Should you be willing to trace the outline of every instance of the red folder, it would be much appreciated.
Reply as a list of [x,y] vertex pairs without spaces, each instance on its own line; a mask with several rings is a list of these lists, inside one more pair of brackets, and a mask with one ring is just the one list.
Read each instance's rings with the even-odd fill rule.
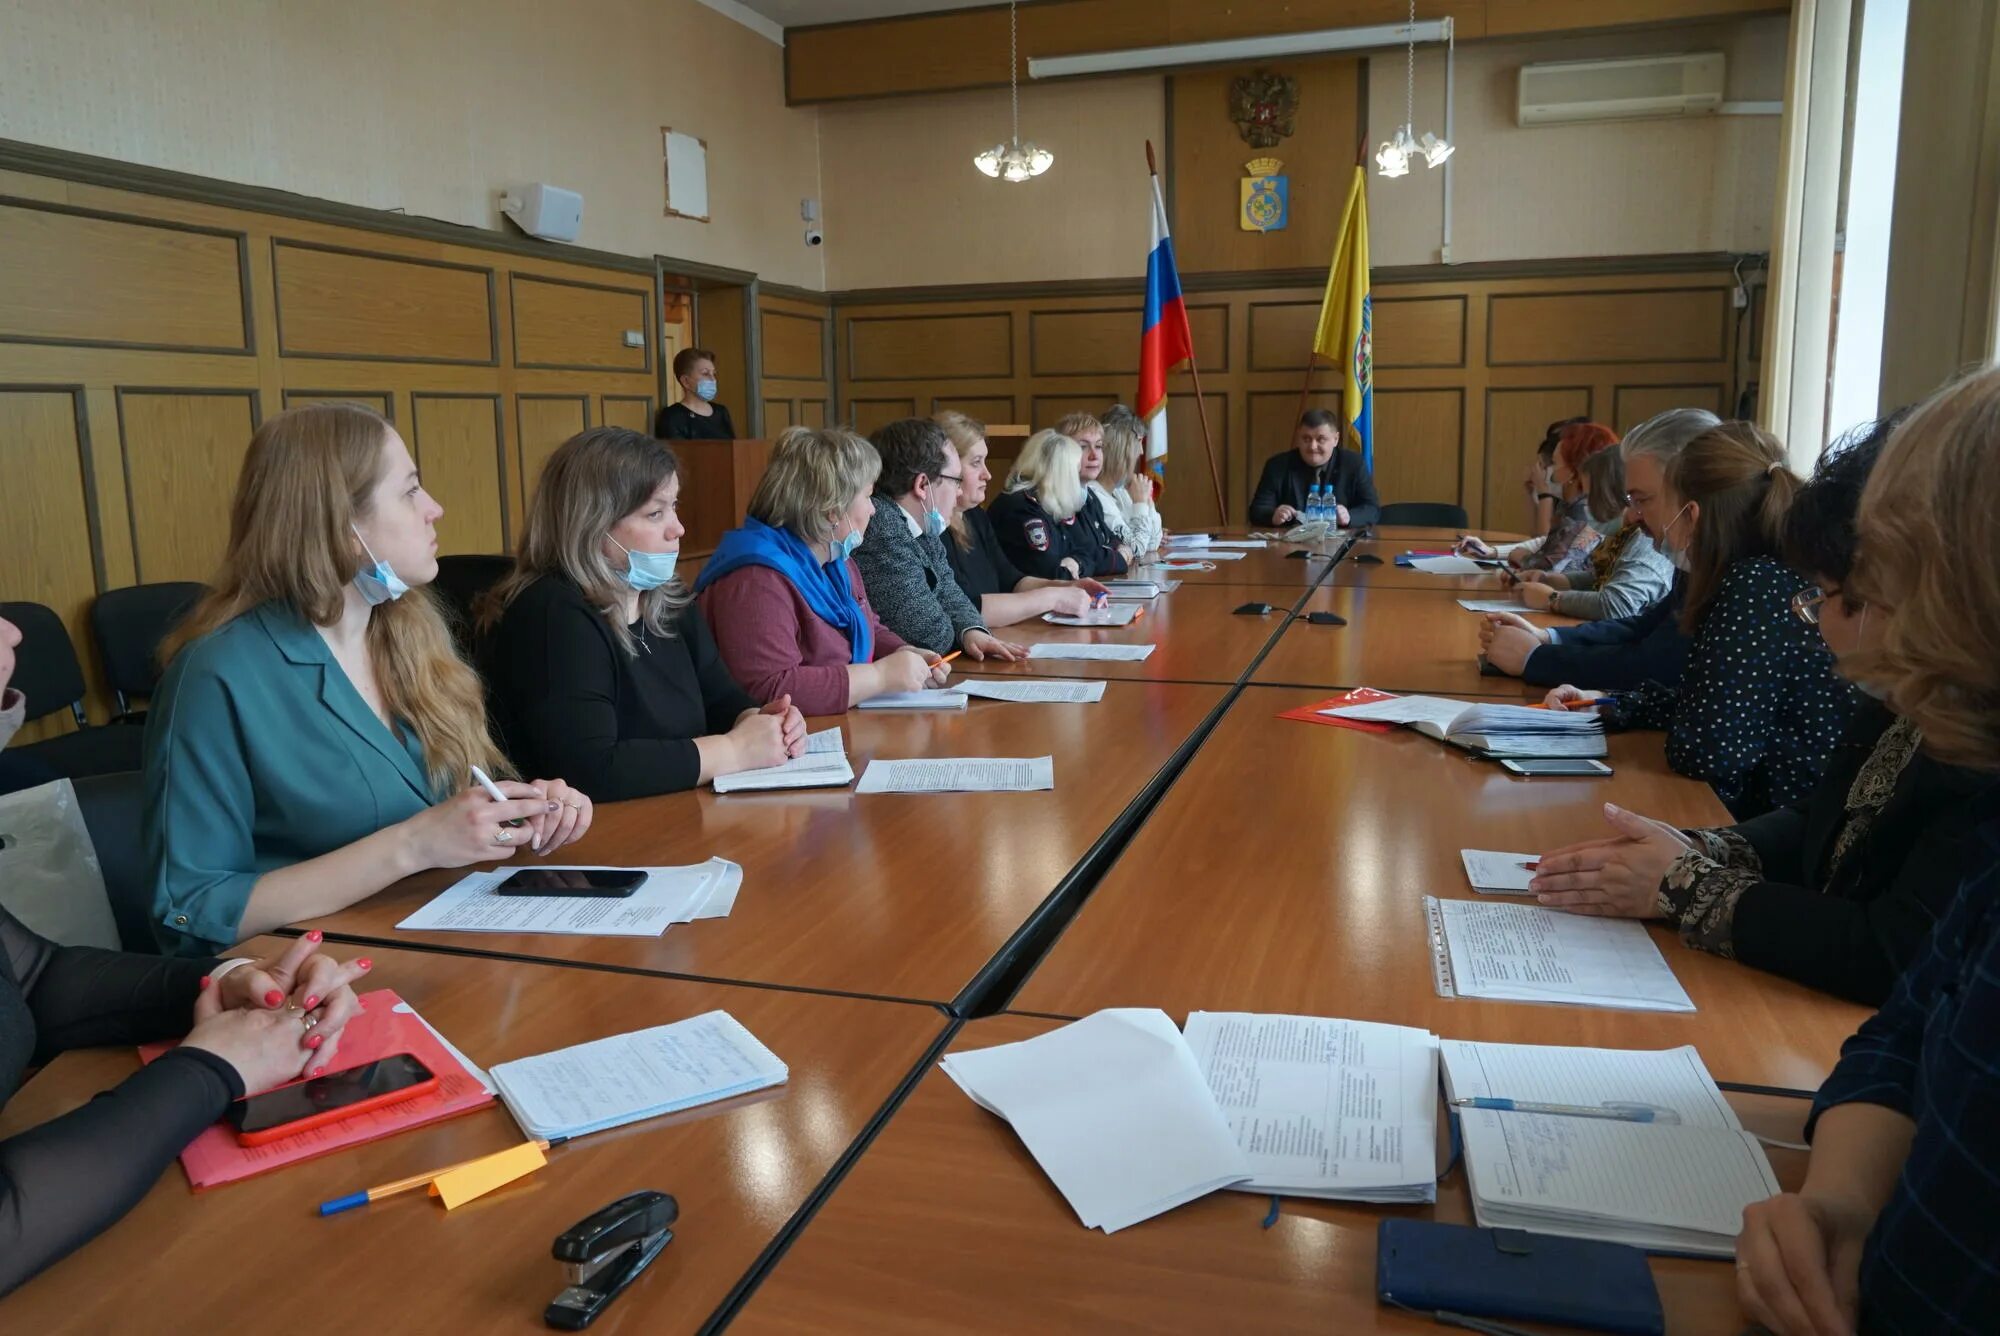
[[1318,712],[1323,710],[1361,705],[1394,698],[1394,694],[1363,687],[1324,700],[1280,713],[1278,718],[1349,729],[1371,733],[1389,733],[1398,726],[1390,723],[1335,718]]

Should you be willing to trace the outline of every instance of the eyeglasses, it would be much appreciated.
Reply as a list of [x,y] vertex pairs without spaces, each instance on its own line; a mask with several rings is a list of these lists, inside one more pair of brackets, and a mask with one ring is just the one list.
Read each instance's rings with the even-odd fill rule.
[[1807,625],[1816,627],[1820,624],[1822,608],[1827,597],[1826,593],[1817,586],[1809,586],[1800,590],[1791,597],[1789,604],[1792,613]]
[[963,475],[941,475],[936,476],[933,481],[939,483],[946,483],[957,484],[961,483],[963,479]]

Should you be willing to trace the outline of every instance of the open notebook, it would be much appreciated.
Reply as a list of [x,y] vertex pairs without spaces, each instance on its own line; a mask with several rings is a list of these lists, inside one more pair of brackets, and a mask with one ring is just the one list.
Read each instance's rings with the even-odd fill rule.
[[1440,1049],[1448,1099],[1482,1098],[1635,1112],[1650,1122],[1550,1113],[1465,1108],[1459,1111],[1464,1153],[1476,1221],[1482,1225],[1619,1242],[1651,1250],[1730,1257],[1744,1208],[1781,1190],[1762,1148],[1736,1117],[1692,1047],[1656,1052],[1444,1041]]
[[838,726],[809,734],[805,752],[778,765],[741,771],[715,777],[712,781],[714,792],[719,793],[843,786],[852,782],[855,776],[845,751],[842,731]]
[[1601,757],[1607,754],[1601,719],[1595,711],[1573,712],[1500,704],[1477,704],[1426,695],[1408,695],[1366,704],[1326,710],[1331,717],[1402,725],[1452,745],[1493,756],[1522,757]]

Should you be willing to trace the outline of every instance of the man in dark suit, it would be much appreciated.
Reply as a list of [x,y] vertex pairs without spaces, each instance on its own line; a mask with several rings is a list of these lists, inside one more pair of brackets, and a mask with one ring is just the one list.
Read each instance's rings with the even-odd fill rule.
[[1249,506],[1249,522],[1254,525],[1290,525],[1303,519],[1310,487],[1331,483],[1341,527],[1364,527],[1379,519],[1380,505],[1371,475],[1359,452],[1338,448],[1347,426],[1334,412],[1316,409],[1301,416],[1292,449],[1269,458]]

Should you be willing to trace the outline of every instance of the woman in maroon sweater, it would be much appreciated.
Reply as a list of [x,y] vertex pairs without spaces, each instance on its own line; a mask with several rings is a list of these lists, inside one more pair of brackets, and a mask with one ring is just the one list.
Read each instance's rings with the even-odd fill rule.
[[950,667],[882,626],[870,605],[861,579],[848,560],[874,514],[871,496],[881,462],[871,443],[847,430],[792,428],[778,439],[766,472],[751,499],[745,526],[726,533],[696,582],[697,601],[730,674],[754,698],[765,702],[787,694],[806,716],[838,713],[874,696],[944,685]]

